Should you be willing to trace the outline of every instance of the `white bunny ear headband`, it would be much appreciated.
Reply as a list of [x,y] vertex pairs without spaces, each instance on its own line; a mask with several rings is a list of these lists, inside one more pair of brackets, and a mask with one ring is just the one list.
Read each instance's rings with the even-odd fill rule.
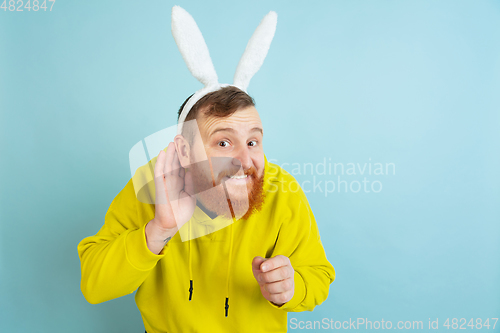
[[[198,100],[208,93],[216,91],[223,87],[230,86],[229,84],[219,84],[218,77],[209,54],[208,48],[202,35],[196,23],[190,14],[182,8],[175,5],[172,9],[172,34],[186,64],[192,75],[202,83],[204,87],[196,92],[188,101],[181,112],[178,122],[178,134],[182,133],[183,124],[189,111]],[[254,74],[260,69],[266,56],[275,33],[277,21],[277,15],[274,11],[270,11],[262,20],[250,39],[242,56],[239,62],[234,76],[232,85],[246,92],[250,81]]]

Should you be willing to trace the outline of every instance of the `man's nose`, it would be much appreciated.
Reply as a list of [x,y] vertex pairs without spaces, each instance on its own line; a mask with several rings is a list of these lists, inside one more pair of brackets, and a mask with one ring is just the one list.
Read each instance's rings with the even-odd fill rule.
[[247,170],[252,167],[252,162],[249,149],[247,145],[240,147],[235,151],[235,154],[232,161],[233,165],[240,166],[244,169],[242,170]]

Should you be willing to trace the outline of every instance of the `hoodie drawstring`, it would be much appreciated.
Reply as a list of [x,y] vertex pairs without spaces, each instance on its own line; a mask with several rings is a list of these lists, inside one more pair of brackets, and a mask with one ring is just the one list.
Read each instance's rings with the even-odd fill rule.
[[225,317],[229,316],[228,315],[229,303],[229,286],[230,272],[232,255],[233,241],[233,225],[235,222],[233,217],[233,223],[231,223],[231,232],[230,241],[229,256],[227,273],[226,284],[226,291],[225,310]]
[[[229,301],[229,291],[230,273],[232,257],[233,239],[233,225],[235,221],[233,217],[233,221],[231,224],[231,229],[229,249],[229,256],[227,272],[226,281],[226,295],[224,307],[225,311],[225,317],[228,317]],[[192,260],[191,241],[192,241],[191,236],[191,223],[189,222],[188,234],[189,234],[189,273],[190,280],[189,295],[189,301],[192,301],[193,287]]]
[[189,222],[189,227],[188,231],[189,235],[188,234],[189,240],[189,271],[190,281],[189,296],[189,300],[190,302],[192,298],[193,288],[192,268],[191,244],[191,222]]

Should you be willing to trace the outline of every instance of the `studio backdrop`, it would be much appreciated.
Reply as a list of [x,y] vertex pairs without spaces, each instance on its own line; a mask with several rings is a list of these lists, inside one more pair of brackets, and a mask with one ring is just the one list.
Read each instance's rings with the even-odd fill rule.
[[230,82],[248,40],[263,16],[271,10],[278,14],[277,28],[267,59],[248,87],[264,125],[264,151],[267,159],[292,174],[306,194],[316,220],[327,256],[337,273],[326,301],[310,312],[288,313],[288,331],[337,330],[475,331],[500,332],[500,156],[500,0],[346,1],[118,1],[56,1],[3,1],[0,8],[0,189],[0,332],[144,332],[144,325],[132,294],[96,305],[87,302],[80,289],[81,270],[76,246],[84,238],[98,233],[112,200],[131,178],[130,150],[140,141],[177,123],[177,111],[185,99],[202,86],[187,69],[171,34],[171,8],[176,4],[186,9],[195,19],[207,43],[220,82]]

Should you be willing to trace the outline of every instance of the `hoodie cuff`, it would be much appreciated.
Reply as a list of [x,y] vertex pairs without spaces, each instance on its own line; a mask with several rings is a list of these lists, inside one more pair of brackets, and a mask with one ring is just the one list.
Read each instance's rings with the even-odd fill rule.
[[268,301],[269,304],[275,308],[280,309],[285,309],[291,310],[297,307],[304,299],[306,295],[306,290],[305,283],[301,275],[295,269],[294,274],[294,294],[291,300],[279,306]]
[[153,269],[158,261],[165,256],[165,246],[162,250],[159,255],[157,255],[150,251],[147,245],[145,233],[146,222],[140,229],[133,230],[128,232],[125,239],[125,247],[127,259],[131,265],[135,267],[136,269],[144,271]]

